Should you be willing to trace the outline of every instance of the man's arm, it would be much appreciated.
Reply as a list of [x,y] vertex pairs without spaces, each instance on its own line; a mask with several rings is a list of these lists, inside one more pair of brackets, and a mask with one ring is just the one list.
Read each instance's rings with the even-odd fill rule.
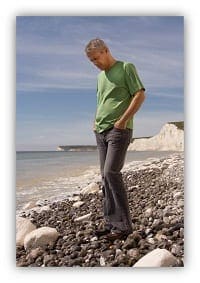
[[128,121],[132,118],[137,111],[138,111],[142,104],[145,99],[145,95],[144,90],[138,90],[140,91],[136,92],[128,108],[127,109],[118,121],[115,122],[114,127],[121,129],[125,129]]

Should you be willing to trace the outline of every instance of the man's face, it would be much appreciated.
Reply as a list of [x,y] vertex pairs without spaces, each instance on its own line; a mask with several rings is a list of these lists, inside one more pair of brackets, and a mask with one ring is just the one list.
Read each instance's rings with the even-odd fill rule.
[[93,51],[91,52],[87,55],[89,59],[95,66],[101,70],[106,70],[108,67],[108,52],[105,48],[104,50],[98,51]]

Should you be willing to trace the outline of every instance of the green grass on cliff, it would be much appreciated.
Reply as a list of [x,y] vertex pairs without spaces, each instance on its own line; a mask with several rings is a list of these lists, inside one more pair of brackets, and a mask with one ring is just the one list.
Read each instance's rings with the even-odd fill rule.
[[168,124],[173,124],[179,129],[184,130],[184,121],[179,121],[177,122],[168,122]]
[[[170,121],[172,122],[168,122],[165,124],[173,124],[179,129],[184,130],[184,121],[180,121],[174,122]],[[131,142],[132,142],[137,139],[145,139],[143,138],[147,139],[153,137],[151,136],[146,136],[142,137],[134,137]]]

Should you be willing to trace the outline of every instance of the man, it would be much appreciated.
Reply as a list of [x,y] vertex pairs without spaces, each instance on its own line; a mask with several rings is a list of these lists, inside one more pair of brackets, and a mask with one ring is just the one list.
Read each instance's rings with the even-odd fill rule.
[[104,216],[105,222],[104,229],[95,231],[97,236],[103,236],[109,240],[122,239],[127,237],[132,231],[132,223],[130,215],[126,191],[124,185],[121,172],[120,172],[124,164],[127,149],[132,137],[133,121],[133,117],[140,107],[145,99],[144,86],[140,80],[133,64],[128,63],[116,60],[112,55],[109,49],[103,40],[97,38],[90,41],[87,45],[85,49],[88,58],[95,66],[101,70],[98,76],[97,91],[97,110],[95,118],[94,127],[99,155],[102,180],[102,187],[104,199]]

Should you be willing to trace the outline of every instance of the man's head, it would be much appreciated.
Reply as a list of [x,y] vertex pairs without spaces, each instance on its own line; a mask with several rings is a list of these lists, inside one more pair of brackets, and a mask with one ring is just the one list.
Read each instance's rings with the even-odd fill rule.
[[109,69],[112,64],[113,60],[114,60],[110,53],[110,52],[107,46],[104,41],[98,38],[94,39],[92,39],[87,45],[85,49],[85,51],[90,61],[98,68],[102,70],[106,70]]

